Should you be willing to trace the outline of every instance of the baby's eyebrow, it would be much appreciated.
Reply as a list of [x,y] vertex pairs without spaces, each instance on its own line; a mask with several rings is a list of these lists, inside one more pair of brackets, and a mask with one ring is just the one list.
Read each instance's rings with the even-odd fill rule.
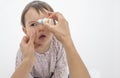
[[30,21],[27,23],[31,24],[32,23],[36,23],[38,21]]

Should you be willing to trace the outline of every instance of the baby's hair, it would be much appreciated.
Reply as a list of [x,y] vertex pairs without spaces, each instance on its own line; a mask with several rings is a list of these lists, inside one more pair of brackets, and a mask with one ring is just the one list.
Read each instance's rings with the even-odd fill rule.
[[22,26],[26,27],[25,26],[25,15],[30,8],[34,8],[37,12],[39,15],[40,13],[40,11],[44,13],[47,12],[45,10],[52,12],[54,12],[54,11],[50,5],[45,2],[37,0],[36,0],[34,1],[33,1],[27,4],[24,9],[21,16],[21,22]]

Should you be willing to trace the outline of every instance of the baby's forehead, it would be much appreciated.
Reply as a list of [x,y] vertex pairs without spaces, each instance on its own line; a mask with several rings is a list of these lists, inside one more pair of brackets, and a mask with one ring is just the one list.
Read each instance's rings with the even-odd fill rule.
[[48,12],[47,10],[43,11],[39,10],[39,12],[37,12],[37,10],[33,8],[30,8],[25,15],[25,20],[26,22],[30,21],[34,21],[42,18],[48,17],[47,11]]

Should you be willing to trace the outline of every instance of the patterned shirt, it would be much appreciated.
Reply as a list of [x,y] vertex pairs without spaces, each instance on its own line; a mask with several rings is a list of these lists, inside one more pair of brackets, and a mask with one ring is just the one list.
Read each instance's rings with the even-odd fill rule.
[[[65,52],[63,47],[61,43],[54,37],[53,37],[51,41],[51,43],[50,47],[47,52],[46,52],[43,54],[42,54],[35,52],[35,55],[37,59],[37,63],[36,61],[33,67],[32,70],[29,75],[29,78],[68,78],[68,66]],[[17,53],[16,60],[16,68],[19,66],[22,60],[22,53],[20,49],[19,49]]]

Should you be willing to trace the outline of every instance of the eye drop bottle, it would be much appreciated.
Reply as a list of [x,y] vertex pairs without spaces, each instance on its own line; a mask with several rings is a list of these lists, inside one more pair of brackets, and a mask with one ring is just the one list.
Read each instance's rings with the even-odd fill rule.
[[46,23],[53,24],[54,24],[53,21],[53,19],[47,18],[42,18],[44,19],[40,19],[39,18],[38,23],[45,25]]

